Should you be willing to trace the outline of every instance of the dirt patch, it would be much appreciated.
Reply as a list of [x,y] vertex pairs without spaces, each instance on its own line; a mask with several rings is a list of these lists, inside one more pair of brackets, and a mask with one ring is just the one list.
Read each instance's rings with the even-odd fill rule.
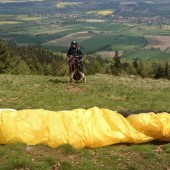
[[69,148],[66,144],[66,148],[64,145],[59,147],[55,149],[56,148],[51,148],[47,146],[43,145],[38,145],[34,146],[26,146],[25,152],[28,154],[30,154],[32,157],[32,161],[38,162],[43,160],[44,157],[51,157],[55,158],[56,162],[56,164],[51,168],[55,170],[60,169],[61,163],[64,162],[68,162],[72,164],[72,166],[78,165],[80,160],[81,160],[79,154],[78,156],[78,151],[73,149],[71,146]]
[[148,41],[148,45],[144,48],[149,48],[149,49],[153,47],[154,48],[158,48],[163,51],[165,51],[169,46],[170,48],[170,36],[159,36],[147,35],[146,37],[145,35],[145,39]]
[[103,23],[107,21],[103,19],[86,19],[84,20],[80,20],[88,23]]
[[67,90],[71,93],[84,93],[85,92],[84,89],[74,86],[70,85],[67,87]]
[[[96,53],[96,55],[100,55],[102,57],[115,57],[115,51],[100,51]],[[117,51],[119,52],[119,56],[122,56],[123,55],[123,51]]]

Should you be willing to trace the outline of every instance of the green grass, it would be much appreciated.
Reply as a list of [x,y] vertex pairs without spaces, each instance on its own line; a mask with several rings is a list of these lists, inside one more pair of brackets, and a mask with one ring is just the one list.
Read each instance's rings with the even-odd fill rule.
[[[106,75],[102,75],[88,76],[87,78],[88,82],[86,84],[79,82],[71,84],[68,84],[69,77],[34,76],[10,75],[0,75],[0,84],[1,88],[0,93],[0,103],[2,108],[10,107],[16,109],[36,108],[40,108],[52,110],[58,110],[80,108],[84,108],[86,109],[94,106],[107,108],[117,110],[119,111],[134,110],[132,111],[139,110],[149,109],[157,111],[160,110],[164,110],[169,111],[170,109],[169,101],[170,97],[170,84],[169,80],[160,80],[144,79],[137,77],[117,77]],[[147,97],[147,101],[145,100]]]
[[167,61],[165,60],[169,61],[170,59],[170,54],[167,52],[162,51],[158,49],[151,50],[147,50],[147,49],[145,50],[139,50],[132,53],[133,54],[128,54],[126,58],[124,59],[126,60],[130,60],[137,59],[137,58],[141,60],[146,60],[150,61],[148,60],[152,61],[156,60],[160,61],[160,60],[164,61],[162,60]]
[[[69,110],[77,108],[84,108],[86,109],[95,106],[102,108],[106,108],[119,111],[126,112],[130,110],[134,112],[138,110],[152,110],[156,112],[161,110],[170,111],[170,107],[169,103],[170,99],[170,81],[161,79],[157,80],[149,79],[143,79],[139,77],[116,77],[109,75],[103,75],[99,74],[91,76],[87,76],[87,83],[77,82],[68,85],[68,77],[37,76],[15,75],[4,75],[0,74],[0,102],[1,108],[13,108],[18,110],[23,109],[30,108],[34,109],[39,108],[58,111],[59,110]],[[89,169],[93,170],[108,169],[113,169],[122,170],[126,169],[149,170],[161,170],[170,166],[169,158],[170,149],[170,143],[162,143],[157,141],[157,143],[153,142],[138,145],[128,144],[119,144],[93,149],[84,148],[76,150],[71,146],[66,144],[62,145],[57,148],[51,148],[45,145],[27,146],[24,144],[16,144],[0,145],[0,170],[23,169],[40,170],[38,169],[48,170],[53,168],[66,170],[75,169],[84,170]]]
[[104,23],[88,23],[84,24],[81,24],[82,27],[93,27],[93,30],[100,31],[107,31],[116,32],[120,32],[127,29],[129,29],[133,26],[131,26],[120,24],[114,24],[106,23],[108,24]]
[[[56,168],[61,169],[67,169],[65,170],[74,169],[72,170],[79,169],[84,170],[88,169],[95,170],[106,168],[104,169],[115,169],[119,170],[130,169],[135,169],[139,170],[140,169],[153,170],[155,169],[160,170],[169,167],[169,152],[165,149],[170,147],[170,144],[164,143],[166,144],[158,143],[157,144],[151,143],[146,144],[138,145],[126,145],[122,144],[103,147],[101,148],[89,149],[85,148],[77,150],[73,148],[69,152],[67,151],[70,146],[64,145],[55,149],[53,149],[43,145],[31,146],[27,146],[23,144],[13,144],[0,146],[0,149],[6,150],[3,156],[0,155],[0,161],[1,165],[0,170],[21,169],[21,168],[25,169],[27,168],[32,170],[36,170],[40,169],[47,170]],[[13,146],[18,146],[17,148]]]

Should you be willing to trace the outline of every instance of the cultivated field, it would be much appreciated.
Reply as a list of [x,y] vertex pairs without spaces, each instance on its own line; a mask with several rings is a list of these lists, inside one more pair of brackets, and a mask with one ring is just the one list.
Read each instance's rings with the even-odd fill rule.
[[[23,4],[15,3],[16,8],[9,6],[9,9],[0,8],[1,9],[0,20],[0,27],[1,33],[6,39],[10,38],[14,42],[19,45],[26,45],[30,44],[43,46],[56,52],[63,52],[65,53],[72,40],[77,40],[83,51],[83,53],[92,54],[97,53],[97,55],[112,57],[115,51],[116,50],[125,52],[127,56],[132,55],[131,51],[135,51],[135,57],[139,58],[140,49],[147,48],[159,48],[164,52],[166,56],[169,55],[168,47],[170,47],[170,26],[167,24],[163,25],[157,24],[148,24],[120,23],[113,23],[111,19],[108,23],[108,18],[104,15],[112,15],[115,9],[110,10],[109,7],[98,9],[89,9],[83,14],[88,17],[81,17],[83,11],[79,11],[80,16],[64,14],[59,13],[55,13],[57,6],[57,10],[64,10],[63,8],[70,10],[70,8],[82,8],[82,7],[82,3],[76,2],[55,2],[53,6],[51,6],[51,1],[44,3],[39,2],[32,6],[24,6]],[[122,12],[130,11],[134,8],[135,2],[124,1],[120,6]],[[152,55],[147,50],[147,57]],[[50,15],[46,10],[53,11]],[[158,58],[163,58],[161,52]],[[8,0],[0,0],[0,2],[5,2]],[[89,7],[89,5],[85,7],[83,6],[85,8]],[[94,17],[96,15],[99,17]]]
[[[100,51],[95,54],[98,55],[99,55],[103,57],[114,57],[115,55],[115,51]],[[123,51],[117,51],[119,52],[119,56],[122,56],[123,55]]]
[[21,20],[29,21],[33,21],[42,19],[42,17],[37,17],[31,16],[33,17],[26,15],[18,15],[16,18],[16,19]]
[[95,36],[95,33],[89,33],[86,31],[82,32],[80,32],[69,34],[59,39],[53,40],[43,44],[44,45],[60,46],[65,46],[63,47],[69,46],[71,41],[75,39],[80,43],[87,39],[91,38],[91,37]]
[[154,48],[158,48],[163,51],[165,51],[169,46],[170,48],[170,36],[157,36],[148,35],[144,37],[146,38],[145,39],[148,41],[148,45],[144,48],[149,48],[153,47]]
[[22,22],[9,21],[0,21],[0,25],[9,24],[18,24]]
[[82,4],[84,2],[60,2],[56,4],[56,7],[59,8],[65,8],[67,6],[78,6]]

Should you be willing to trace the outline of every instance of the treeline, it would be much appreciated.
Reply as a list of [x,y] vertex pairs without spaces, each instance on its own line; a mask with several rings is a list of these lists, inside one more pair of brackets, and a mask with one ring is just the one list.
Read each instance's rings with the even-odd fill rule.
[[111,65],[111,74],[118,76],[121,75],[138,75],[144,78],[152,78],[156,79],[163,78],[170,79],[170,62],[168,61],[143,61],[136,59],[130,62],[121,62],[121,59],[118,57],[114,57],[113,62]]
[[[36,46],[18,46],[13,47],[7,46],[3,40],[0,40],[0,74],[30,74],[45,75],[60,76],[64,76],[68,75],[69,71],[68,70],[67,59],[66,55],[59,53],[55,53],[46,49]],[[88,55],[84,55],[83,59],[84,71],[86,75],[99,73],[106,74],[110,74],[118,76],[127,75],[138,75],[144,78],[148,77],[151,78],[165,78],[170,79],[170,62],[168,61],[164,62],[160,61],[159,62],[143,61],[136,59],[130,62],[123,62],[119,56],[118,51],[113,58],[103,58],[99,56]]]
[[45,49],[41,48],[37,46],[29,46],[9,47],[3,42],[5,41],[0,40],[0,73],[19,74],[30,74],[51,75],[64,75],[67,70],[65,64],[64,64],[66,59],[60,54],[58,52],[57,54]]

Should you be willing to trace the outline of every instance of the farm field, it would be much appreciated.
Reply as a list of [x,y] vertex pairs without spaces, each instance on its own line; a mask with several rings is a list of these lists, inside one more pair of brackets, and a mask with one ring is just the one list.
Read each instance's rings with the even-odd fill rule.
[[46,45],[51,46],[49,45],[56,46],[62,46],[66,47],[68,46],[69,48],[70,42],[74,39],[76,39],[81,45],[81,42],[85,41],[85,40],[90,38],[96,35],[94,34],[96,33],[89,33],[86,31],[82,32],[74,33],[72,33],[65,36],[59,39],[53,40],[43,44],[44,45]]
[[147,35],[149,36],[145,36],[145,38],[148,42],[147,46],[144,48],[149,48],[153,47],[154,48],[158,48],[163,51],[164,51],[168,48],[170,48],[170,36],[157,36],[149,35],[151,36]]
[[143,49],[139,51],[135,51],[129,54],[127,57],[123,58],[123,60],[132,60],[137,59],[144,60],[148,60],[152,61],[155,60],[162,61],[160,60],[164,61],[168,61],[170,60],[170,56],[169,52],[165,52],[158,49],[153,49],[149,50],[147,49]]
[[[167,24],[158,24],[130,23],[120,22],[122,18],[118,19],[119,23],[115,23],[112,18],[118,6],[117,2],[108,2],[104,7],[100,4],[100,9],[95,10],[91,9],[96,7],[94,2],[87,2],[87,4],[76,2],[64,2],[56,3],[49,1],[40,1],[38,2],[27,2],[27,6],[22,3],[12,3],[8,7],[6,3],[1,5],[0,12],[1,12],[0,19],[0,29],[2,37],[11,43],[15,42],[16,45],[38,45],[57,52],[61,52],[65,53],[69,47],[70,43],[73,39],[77,40],[84,54],[93,54],[97,53],[104,56],[108,53],[108,56],[117,50],[126,53],[126,57],[131,54],[132,51],[139,51],[146,47],[147,48],[158,48],[166,53],[168,53],[170,30],[170,26]],[[136,8],[136,2],[124,2],[120,1],[120,12],[127,12]],[[162,4],[158,4],[161,6],[160,10],[166,9]],[[70,13],[69,9],[75,11],[77,8],[77,12]],[[147,8],[151,10],[151,6],[147,3]],[[162,35],[165,39],[160,41]],[[157,4],[153,6],[155,8],[159,5]],[[109,8],[111,6],[115,7],[113,9]],[[84,6],[84,10],[82,10],[82,6]],[[157,41],[157,45],[153,44]],[[140,9],[143,9],[142,4]],[[163,2],[167,4],[167,1]],[[77,15],[79,12],[79,18]],[[0,2],[5,2],[4,0]]]
[[[115,50],[122,51],[131,51],[137,49],[144,48],[142,47],[149,48],[158,48],[163,51],[167,50],[169,46],[169,36],[164,35],[155,35],[155,33],[153,30],[154,37],[152,34],[148,35],[148,30],[142,30],[142,32],[138,31],[137,26],[129,26],[117,24],[108,26],[107,24],[100,24],[95,23],[91,24],[78,24],[74,27],[67,27],[62,29],[60,28],[54,28],[50,30],[44,26],[39,26],[37,25],[26,28],[23,27],[23,30],[16,30],[8,35],[14,39],[19,45],[38,44],[55,51],[64,52],[64,54],[70,45],[70,42],[74,39],[76,39],[83,50],[84,53],[95,53],[106,54],[106,51],[108,51],[108,54],[114,52]],[[167,32],[169,30],[163,30]],[[157,44],[153,43],[157,41]],[[3,22],[5,21],[0,21]]]
[[[113,58],[115,55],[115,51],[100,51],[94,54],[99,55],[101,56],[104,57],[108,58],[107,57]],[[118,51],[120,57],[123,55],[123,51]]]
[[0,25],[13,24],[19,24],[21,22],[9,21],[0,21]]

